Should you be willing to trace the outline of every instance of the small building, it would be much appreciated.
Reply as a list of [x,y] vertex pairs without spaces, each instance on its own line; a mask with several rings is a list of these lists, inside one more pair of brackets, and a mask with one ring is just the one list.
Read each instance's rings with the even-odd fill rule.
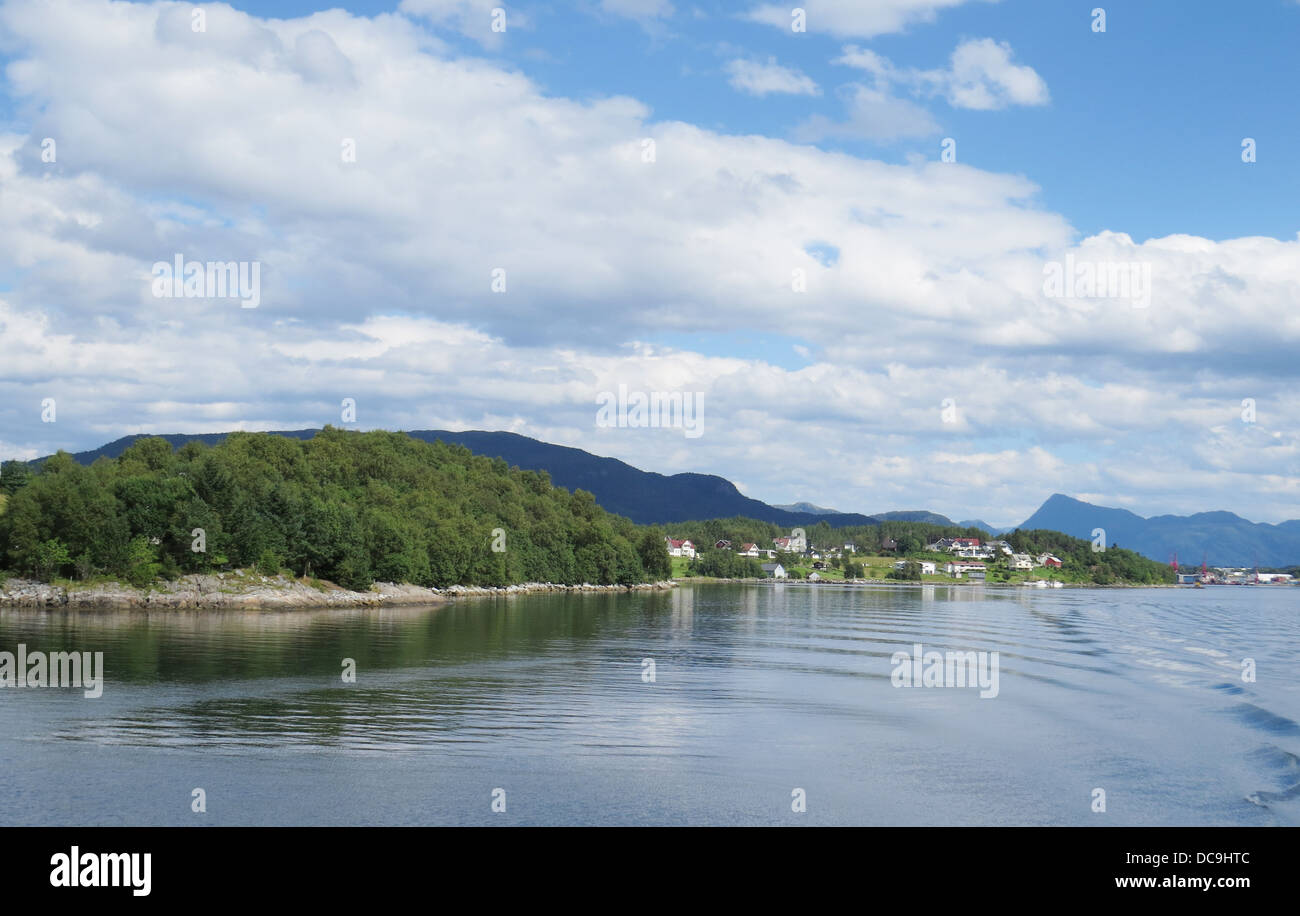
[[983,563],[958,561],[952,561],[945,564],[945,573],[956,578],[976,572],[980,573],[980,577],[983,578],[986,572],[986,568]]
[[827,565],[824,561],[818,560],[812,564],[812,568],[816,570],[822,570],[826,569]]
[[897,550],[897,543],[893,538],[886,537],[881,540],[881,550],[892,551]]
[[1053,555],[1044,553],[1038,557],[1038,564],[1045,567],[1052,568],[1062,568],[1062,561]]
[[694,558],[696,555],[695,547],[691,541],[685,539],[681,540],[670,538],[665,538],[669,555],[676,557],[685,557]]
[[788,578],[787,572],[781,564],[777,563],[764,563],[761,567],[766,578],[781,579]]
[[894,569],[899,570],[903,570],[908,562],[914,562],[920,567],[920,571],[923,575],[927,574],[932,575],[936,574],[936,563],[932,561],[916,561],[900,560],[892,564]]
[[760,554],[758,546],[754,543],[744,543],[739,554],[740,556],[757,558]]
[[808,581],[821,581],[822,578],[819,573],[815,572],[811,572],[807,578]]
[[774,548],[779,551],[802,554],[809,548],[805,536],[792,534],[790,537],[773,538]]
[[714,545],[716,549],[732,550],[732,542],[728,540],[718,540]]
[[1033,569],[1035,565],[1033,558],[1027,554],[1012,553],[1010,561],[1010,565],[1011,569],[1028,571]]

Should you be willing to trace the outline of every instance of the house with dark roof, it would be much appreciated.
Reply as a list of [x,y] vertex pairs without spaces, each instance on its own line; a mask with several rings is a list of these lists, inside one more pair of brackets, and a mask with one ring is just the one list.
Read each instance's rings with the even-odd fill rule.
[[765,577],[769,578],[780,579],[788,578],[788,575],[784,567],[778,563],[767,563],[762,565],[762,569]]

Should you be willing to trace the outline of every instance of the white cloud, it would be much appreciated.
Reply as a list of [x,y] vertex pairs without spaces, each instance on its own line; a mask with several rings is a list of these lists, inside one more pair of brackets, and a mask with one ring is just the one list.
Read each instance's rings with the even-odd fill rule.
[[949,68],[928,70],[895,67],[889,60],[868,49],[848,45],[834,62],[863,70],[874,77],[877,89],[883,93],[898,84],[916,93],[942,96],[955,108],[995,111],[1012,105],[1039,106],[1049,103],[1050,95],[1046,84],[1032,67],[1013,64],[1011,45],[986,38],[964,41],[952,52]]
[[925,109],[905,99],[897,98],[882,90],[864,85],[853,85],[846,89],[846,118],[838,122],[820,114],[811,116],[795,129],[794,136],[799,139],[812,142],[835,137],[854,137],[883,142],[936,135],[940,130],[939,125]]
[[[503,38],[513,28],[522,28],[528,25],[527,17],[515,8],[499,0],[401,0],[398,9],[408,15],[422,18],[439,27],[451,28],[489,48],[499,48]],[[504,19],[499,19],[496,10],[504,11]]]
[[[903,31],[912,24],[933,22],[940,11],[962,5],[966,0],[836,0],[802,0],[797,6],[806,10],[806,27],[809,32],[827,32],[835,36],[868,38]],[[787,30],[791,29],[793,4],[764,4],[753,8],[746,14],[749,19]]]
[[923,73],[922,78],[932,83],[954,107],[982,110],[1000,109],[1011,105],[1036,106],[1048,104],[1049,93],[1045,82],[1031,67],[1013,64],[1011,48],[1007,43],[986,39],[964,41],[953,51],[950,69]]
[[[523,75],[481,60],[449,57],[427,32],[400,14],[364,19],[336,10],[292,20],[260,20],[226,7],[208,41],[170,29],[173,6],[72,0],[56,5],[11,1],[0,12],[10,58],[5,89],[22,129],[0,142],[0,415],[9,454],[88,447],[129,432],[299,427],[337,421],[340,399],[354,397],[365,428],[510,428],[666,472],[692,470],[745,479],[756,497],[868,511],[925,505],[949,515],[1019,522],[1053,490],[1110,494],[1148,512],[1226,507],[1267,521],[1296,514],[1295,351],[1300,339],[1300,239],[1170,237],[1139,242],[1117,231],[1080,239],[1063,217],[1043,209],[1031,181],[951,163],[887,164],[759,136],[731,136],[682,122],[653,122],[641,101],[620,97],[584,102],[548,95]],[[152,298],[147,269],[179,252],[192,259],[257,259],[263,266],[262,307],[244,311],[231,301]],[[706,435],[686,442],[679,431],[596,429],[595,393],[628,387],[706,392]],[[1145,310],[1115,299],[1046,295],[1043,264],[1068,255],[1081,262],[1151,264],[1152,297]],[[917,130],[917,113],[856,96],[875,129]],[[1258,426],[1242,435],[1231,411],[1246,396],[1258,401]],[[800,370],[774,366],[798,344],[811,363]],[[40,423],[41,398],[58,398],[58,423]],[[58,138],[58,162],[40,160],[41,138]],[[507,269],[507,292],[491,292],[491,270]],[[955,399],[960,423],[944,424],[940,404]],[[357,162],[341,161],[341,139],[356,140]],[[882,57],[862,58],[868,72],[893,73]],[[771,349],[747,351],[752,333],[776,340]],[[655,139],[655,161],[643,161],[641,138]],[[808,292],[793,292],[792,271],[802,271]]]
[[799,70],[782,66],[776,63],[773,57],[766,63],[741,59],[732,60],[724,67],[729,76],[729,84],[737,90],[758,96],[771,94],[816,95],[821,92],[815,81]]

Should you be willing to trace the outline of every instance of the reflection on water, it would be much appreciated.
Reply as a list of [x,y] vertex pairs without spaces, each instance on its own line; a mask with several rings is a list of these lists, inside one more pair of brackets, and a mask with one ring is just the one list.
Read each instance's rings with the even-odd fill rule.
[[[1300,681],[1294,666],[1300,592],[1285,589],[1052,591],[943,587],[817,588],[789,586],[693,586],[667,592],[535,596],[458,602],[441,607],[280,612],[0,612],[0,649],[103,651],[106,682],[98,701],[71,689],[0,689],[0,823],[156,824],[441,823],[1287,824],[1300,823]],[[890,657],[919,643],[927,650],[999,652],[1001,686],[997,698],[980,700],[977,690],[892,687]],[[189,807],[193,787],[204,787],[210,810],[198,816]],[[507,814],[490,812],[494,787],[508,791]],[[807,814],[789,810],[794,787],[807,790]],[[1108,812],[1090,810],[1092,788],[1106,788]],[[356,660],[356,683],[342,682],[343,659]],[[1255,659],[1256,682],[1241,679],[1244,658]],[[654,682],[643,680],[643,659],[654,659]]]

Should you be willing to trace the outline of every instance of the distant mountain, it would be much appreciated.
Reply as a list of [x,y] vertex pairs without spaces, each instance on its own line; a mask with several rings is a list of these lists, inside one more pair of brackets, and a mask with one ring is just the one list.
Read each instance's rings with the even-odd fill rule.
[[969,520],[961,521],[956,523],[959,527],[968,528],[978,528],[983,530],[992,535],[998,535],[1004,533],[1010,529],[995,527],[981,520],[975,520]]
[[[500,458],[523,469],[548,471],[553,483],[570,490],[583,489],[593,493],[600,507],[642,524],[670,524],[675,522],[741,516],[791,527],[809,527],[823,520],[833,527],[875,524],[875,519],[856,513],[790,511],[743,496],[730,481],[715,475],[684,473],[669,476],[643,471],[615,459],[596,456],[579,449],[555,445],[508,432],[424,430],[407,432],[411,437],[425,441],[439,440],[464,446],[476,454]],[[89,464],[101,456],[116,457],[143,436],[135,435],[116,440],[99,448],[72,455],[80,463]],[[197,440],[212,445],[224,439],[228,433],[161,435],[175,447]],[[295,439],[314,438],[316,429],[272,432]]]
[[968,528],[976,528],[986,531],[993,536],[1009,529],[998,528],[979,520],[970,520],[955,522],[943,515],[926,510],[904,510],[879,513],[873,513],[873,517],[883,520],[917,522],[951,527]]
[[787,511],[821,515],[832,515],[843,514],[838,510],[821,507],[815,505],[807,502],[798,502],[793,504],[775,504],[774,508]]
[[1175,553],[1182,564],[1198,565],[1204,556],[1210,565],[1247,567],[1254,566],[1286,567],[1300,562],[1300,519],[1276,524],[1251,522],[1227,511],[1204,512],[1188,516],[1165,515],[1145,518],[1127,510],[1097,506],[1060,494],[1054,494],[1028,519],[1019,527],[1023,529],[1048,529],[1091,540],[1093,529],[1104,528],[1108,546],[1118,546],[1134,550],[1154,560],[1168,562]]
[[926,510],[900,510],[873,514],[874,517],[884,521],[893,521],[914,522],[954,527],[955,523],[945,516]]
[[592,492],[601,507],[643,524],[659,524],[704,519],[742,516],[787,526],[810,526],[824,520],[833,527],[874,524],[873,518],[855,513],[813,513],[786,510],[743,496],[730,481],[715,475],[684,473],[667,476],[634,468],[617,459],[598,457],[580,449],[554,445],[509,432],[483,432],[411,431],[407,435],[427,441],[439,440],[460,444],[478,454],[494,456],[525,469],[547,470],[554,484],[571,490],[579,488]]

